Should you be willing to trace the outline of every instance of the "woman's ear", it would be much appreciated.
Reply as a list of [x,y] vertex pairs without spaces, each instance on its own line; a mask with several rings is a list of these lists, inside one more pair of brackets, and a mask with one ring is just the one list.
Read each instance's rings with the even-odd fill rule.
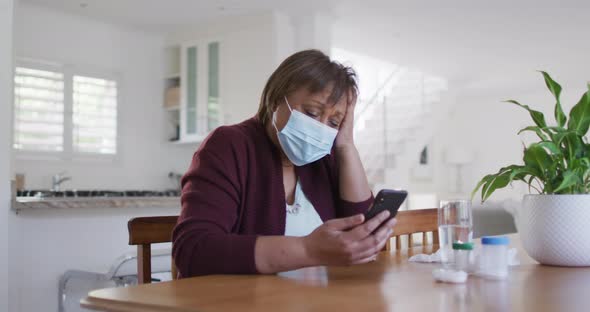
[[277,100],[272,106],[273,107],[271,112],[270,115],[270,119],[271,123],[275,124],[277,121],[277,115],[279,112],[280,102],[279,104]]

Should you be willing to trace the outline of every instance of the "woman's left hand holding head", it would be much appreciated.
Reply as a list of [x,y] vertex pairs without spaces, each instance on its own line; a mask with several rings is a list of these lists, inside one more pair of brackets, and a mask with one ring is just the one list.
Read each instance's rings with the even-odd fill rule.
[[354,143],[353,131],[354,125],[354,117],[357,100],[356,92],[351,92],[347,106],[346,112],[340,126],[338,134],[335,140],[335,157],[337,158],[339,170],[339,177],[340,197],[344,200],[357,203],[368,199],[371,195],[371,191],[369,187],[365,171],[358,151]]
[[357,96],[353,93],[350,98],[350,100],[347,104],[347,108],[346,113],[339,129],[339,131],[335,141],[335,145],[336,149],[340,149],[345,148],[354,147],[353,126],[354,128],[354,112],[356,105],[357,100]]

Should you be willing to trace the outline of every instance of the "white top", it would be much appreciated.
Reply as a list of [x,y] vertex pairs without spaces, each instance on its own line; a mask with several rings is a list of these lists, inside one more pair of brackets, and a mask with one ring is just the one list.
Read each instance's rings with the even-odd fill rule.
[[298,179],[296,186],[295,193],[295,197],[293,205],[286,205],[286,211],[287,209],[286,217],[285,236],[305,236],[309,234],[319,226],[323,224],[321,218],[311,203],[307,198],[303,192],[300,185],[299,181]]

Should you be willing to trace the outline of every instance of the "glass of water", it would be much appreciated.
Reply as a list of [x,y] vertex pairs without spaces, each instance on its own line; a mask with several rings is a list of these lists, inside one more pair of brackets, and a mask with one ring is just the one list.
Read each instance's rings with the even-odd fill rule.
[[454,255],[452,247],[454,242],[465,243],[472,242],[473,239],[471,201],[462,199],[460,200],[444,200],[440,202],[440,206],[438,210],[439,247],[441,252],[441,261],[443,265],[453,264],[454,260]]

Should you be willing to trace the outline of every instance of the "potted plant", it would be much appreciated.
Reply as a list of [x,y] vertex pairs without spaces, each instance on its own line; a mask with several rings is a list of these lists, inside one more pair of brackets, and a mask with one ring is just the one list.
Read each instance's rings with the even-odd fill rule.
[[541,72],[548,88],[556,100],[554,111],[556,125],[548,125],[542,113],[513,100],[505,101],[519,106],[529,112],[534,124],[520,130],[518,134],[527,131],[532,132],[540,139],[524,148],[523,164],[504,167],[494,174],[485,175],[472,192],[472,197],[480,189],[482,202],[489,198],[495,190],[505,187],[514,181],[520,181],[529,185],[529,193],[538,192],[524,196],[522,207],[514,211],[515,221],[525,250],[533,258],[543,264],[565,266],[590,266],[590,145],[586,137],[590,124],[590,85],[579,101],[571,110],[568,117],[564,112],[560,100],[561,86],[545,72]]

